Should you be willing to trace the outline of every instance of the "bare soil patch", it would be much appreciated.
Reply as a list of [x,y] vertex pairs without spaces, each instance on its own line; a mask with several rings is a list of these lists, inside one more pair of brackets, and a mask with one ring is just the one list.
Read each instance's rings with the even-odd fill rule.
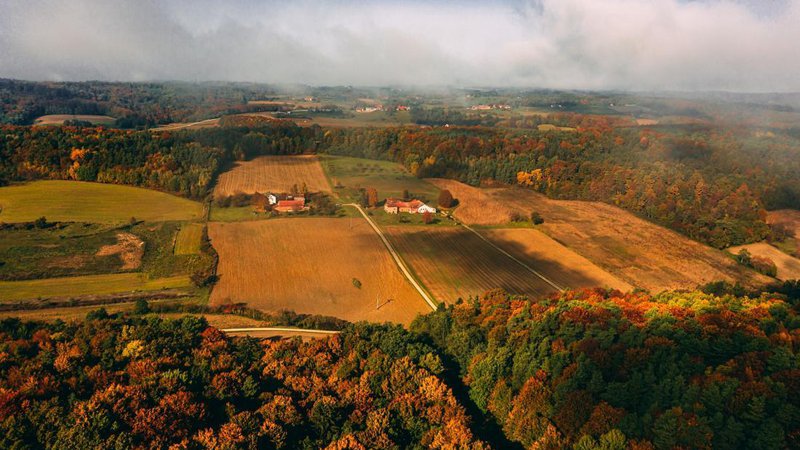
[[145,243],[138,237],[130,233],[123,232],[116,235],[117,239],[117,243],[113,245],[107,245],[100,248],[94,256],[105,256],[118,255],[122,262],[121,270],[133,270],[138,269],[141,265],[142,258],[144,254]]

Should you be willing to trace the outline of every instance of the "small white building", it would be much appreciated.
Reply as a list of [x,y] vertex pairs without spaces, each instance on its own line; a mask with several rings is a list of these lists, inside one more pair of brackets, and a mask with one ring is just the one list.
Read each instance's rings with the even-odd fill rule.
[[268,196],[267,197],[269,205],[273,205],[277,204],[278,200],[277,196],[274,194],[270,193],[266,195]]
[[437,209],[432,207],[425,204],[423,204],[418,208],[417,212],[420,214],[426,213],[426,212],[434,214],[437,212]]

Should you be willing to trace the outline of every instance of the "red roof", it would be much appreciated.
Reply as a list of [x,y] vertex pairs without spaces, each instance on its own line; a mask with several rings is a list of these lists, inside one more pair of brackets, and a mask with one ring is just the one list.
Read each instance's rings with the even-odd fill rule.
[[413,209],[417,209],[424,204],[419,200],[413,200],[408,202],[390,198],[387,198],[385,205],[388,207],[408,208]]
[[292,200],[281,200],[277,202],[277,206],[280,207],[304,207],[305,203],[305,199],[296,199]]

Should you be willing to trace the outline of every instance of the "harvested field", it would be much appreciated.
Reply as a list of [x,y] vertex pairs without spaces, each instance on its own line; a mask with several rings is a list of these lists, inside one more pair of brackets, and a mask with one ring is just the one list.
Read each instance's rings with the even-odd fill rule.
[[73,120],[89,122],[96,125],[110,125],[114,124],[116,119],[110,116],[98,115],[81,115],[59,114],[57,115],[45,115],[34,120],[34,125],[61,125],[68,120]]
[[181,226],[180,230],[177,235],[174,250],[174,255],[186,255],[199,254],[203,233],[204,224],[200,223],[188,223]]
[[352,321],[367,320],[373,322],[389,321],[408,324],[419,314],[431,311],[425,302],[401,274],[380,239],[364,220],[356,220],[321,218],[305,218],[229,223],[209,223],[209,236],[220,257],[218,269],[219,280],[211,294],[211,305],[244,302],[251,307],[270,312],[292,310],[301,313],[328,315]]
[[572,289],[598,287],[603,287],[617,289],[624,292],[634,289],[631,285],[622,281],[573,251],[560,244],[545,234],[535,229],[527,228],[516,228],[514,229],[485,229],[479,231],[494,243],[530,266],[558,285]]
[[670,289],[694,288],[698,285],[717,280],[739,281],[749,286],[769,282],[769,278],[740,266],[723,252],[713,249],[674,232],[639,218],[619,208],[599,202],[553,200],[530,190],[519,188],[477,189],[452,180],[435,179],[431,181],[442,189],[448,188],[460,202],[454,216],[466,223],[486,225],[507,224],[510,213],[517,212],[526,216],[532,211],[538,211],[546,221],[540,229],[559,243],[574,251],[621,280],[633,286],[655,291]]
[[488,290],[501,288],[513,294],[525,294],[537,296],[554,291],[552,287],[521,265],[499,251],[473,233],[461,227],[391,226],[385,229],[392,243],[419,279],[437,300],[449,302],[482,294]]
[[122,273],[120,274],[95,275],[18,281],[0,281],[0,301],[7,301],[42,298],[109,294],[134,291],[154,291],[164,289],[189,287],[191,283],[188,276],[176,276],[151,280],[139,273]]
[[95,255],[100,257],[107,256],[118,255],[122,263],[121,270],[135,270],[141,266],[142,258],[144,254],[145,246],[144,242],[135,235],[128,233],[117,233],[117,243],[113,245],[108,245],[101,247]]
[[266,156],[256,158],[250,161],[238,162],[234,168],[220,175],[214,190],[214,197],[219,198],[239,193],[251,194],[257,192],[290,192],[294,184],[300,187],[305,183],[310,192],[332,192],[317,157],[313,155],[303,155],[301,156]]
[[732,247],[727,250],[736,255],[741,249],[746,249],[751,255],[769,259],[775,263],[777,268],[777,278],[783,280],[800,279],[800,259],[790,256],[769,244],[764,242]]
[[197,202],[157,191],[121,185],[59,180],[45,180],[4,187],[0,188],[0,222],[10,223],[32,221],[44,216],[50,221],[101,223],[121,223],[128,222],[134,214],[138,220],[153,221],[190,220],[202,216],[202,205]]

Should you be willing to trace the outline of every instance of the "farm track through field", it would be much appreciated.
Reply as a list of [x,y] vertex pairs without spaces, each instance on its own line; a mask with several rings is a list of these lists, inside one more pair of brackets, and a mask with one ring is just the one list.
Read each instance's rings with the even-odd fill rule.
[[437,308],[436,304],[433,300],[410,272],[405,263],[381,230],[362,209],[358,204],[348,204],[346,205],[355,207],[378,235],[394,260],[396,264],[406,278],[424,299],[434,312]]
[[457,299],[481,295],[486,291],[499,288],[513,294],[521,294],[539,296],[558,290],[499,249],[465,228],[456,227],[390,226],[386,230],[393,243],[425,285],[439,301],[451,302]]

